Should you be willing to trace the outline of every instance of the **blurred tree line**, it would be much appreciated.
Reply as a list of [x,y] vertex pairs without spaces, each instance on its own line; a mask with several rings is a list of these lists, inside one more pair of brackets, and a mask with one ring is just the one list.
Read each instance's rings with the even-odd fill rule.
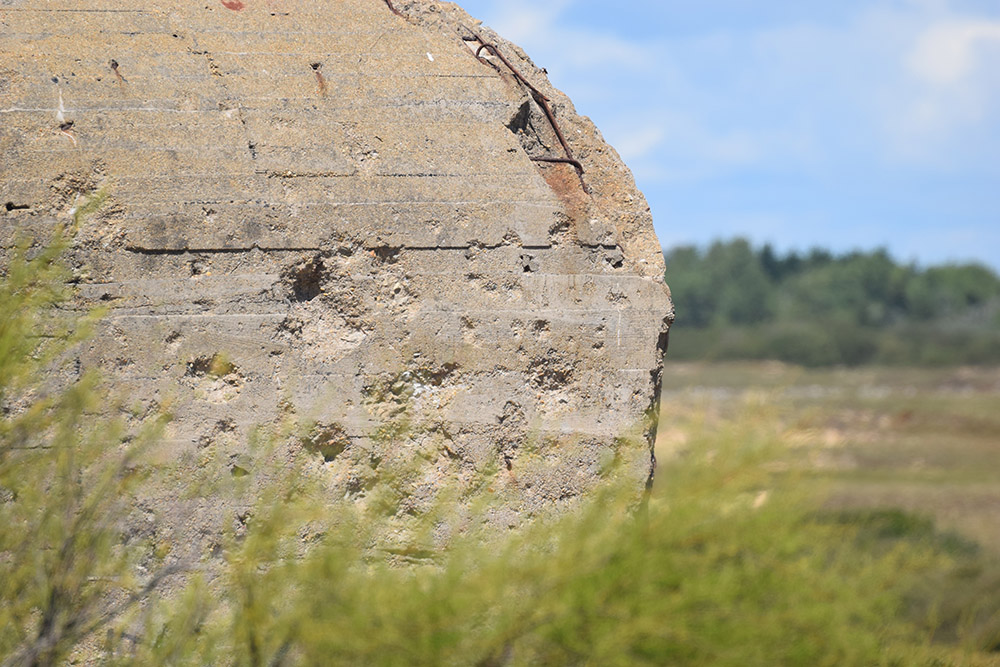
[[671,338],[671,359],[772,359],[813,366],[844,364],[984,364],[1000,362],[1000,276],[981,264],[951,264],[922,268],[912,264],[898,264],[884,249],[835,255],[823,249],[779,254],[769,244],[757,248],[742,238],[717,242],[706,248],[681,246],[665,251],[666,278],[673,295],[677,316]]

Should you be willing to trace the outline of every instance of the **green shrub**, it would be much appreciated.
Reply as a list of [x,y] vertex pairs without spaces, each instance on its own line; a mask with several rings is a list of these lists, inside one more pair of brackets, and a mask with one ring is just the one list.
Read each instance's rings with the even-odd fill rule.
[[[629,503],[630,493],[611,484],[574,514],[539,521],[521,532],[498,536],[473,533],[445,550],[422,550],[419,564],[404,565],[366,549],[378,523],[344,506],[329,510],[337,519],[324,522],[292,502],[265,501],[253,536],[227,550],[225,582],[212,591],[199,584],[202,625],[195,635],[167,604],[139,662],[160,660],[157,646],[184,647],[185,662],[204,663],[221,654],[240,664],[502,665],[567,664],[634,665],[842,665],[909,664],[951,654],[927,643],[937,604],[934,591],[919,591],[919,584],[934,576],[949,578],[971,553],[938,536],[927,522],[902,513],[853,517],[824,514],[795,473],[795,456],[781,445],[779,424],[758,405],[750,404],[738,419],[716,426],[689,419],[687,448],[662,466],[656,491],[638,512]],[[320,532],[325,537],[303,551],[303,535]],[[313,501],[307,492],[297,500],[307,509]]]
[[141,599],[160,577],[140,581],[132,572],[133,550],[124,548],[116,521],[139,477],[132,465],[132,454],[157,435],[158,419],[128,433],[122,424],[92,416],[107,407],[107,396],[94,373],[78,374],[72,358],[73,345],[87,335],[96,313],[75,316],[59,308],[69,294],[64,286],[67,274],[59,259],[68,239],[60,232],[49,246],[38,251],[24,241],[9,253],[5,275],[0,282],[0,396],[3,414],[0,420],[0,654],[4,665],[50,665],[61,661],[83,642]]

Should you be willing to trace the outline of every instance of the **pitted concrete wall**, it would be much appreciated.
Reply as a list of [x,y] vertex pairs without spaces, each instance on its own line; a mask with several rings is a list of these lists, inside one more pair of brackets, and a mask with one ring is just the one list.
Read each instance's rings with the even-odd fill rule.
[[[25,230],[42,236],[95,192],[109,198],[79,229],[72,257],[83,303],[110,306],[102,332],[82,362],[102,366],[132,403],[170,406],[175,418],[161,460],[179,466],[242,470],[249,429],[292,412],[319,425],[303,440],[333,496],[363,499],[374,474],[394,460],[415,462],[399,512],[420,512],[443,484],[473,488],[487,471],[499,470],[492,489],[503,500],[496,520],[506,523],[587,492],[612,460],[626,460],[638,490],[650,474],[651,433],[643,420],[654,399],[671,307],[647,205],[617,155],[524,55],[449,3],[397,2],[400,18],[381,0],[263,0],[137,3],[102,0],[0,0],[0,217],[5,244]],[[561,155],[553,130],[523,87],[494,56],[474,57],[472,35],[492,42],[549,97],[572,149],[586,169],[587,194],[571,165],[533,162],[529,157]],[[203,499],[206,518],[217,508]],[[645,429],[644,439],[621,439]]]

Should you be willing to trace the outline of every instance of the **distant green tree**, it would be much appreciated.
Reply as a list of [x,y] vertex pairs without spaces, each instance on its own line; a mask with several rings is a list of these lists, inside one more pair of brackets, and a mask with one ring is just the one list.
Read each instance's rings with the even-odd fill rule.
[[713,243],[705,254],[690,246],[677,248],[666,255],[667,276],[683,326],[705,327],[714,324],[736,323],[749,324],[764,321],[772,315],[771,282],[760,261],[746,240]]
[[1000,353],[994,352],[1000,344],[1000,278],[988,268],[977,264],[936,266],[926,269],[896,263],[885,249],[836,255],[821,249],[781,255],[769,244],[757,249],[744,239],[714,242],[705,249],[686,245],[665,252],[666,280],[671,287],[677,314],[671,348],[674,358],[758,359],[771,358],[810,365],[856,364],[880,361],[894,363],[1000,363]]
[[667,271],[675,304],[683,304],[682,313],[679,317],[684,326],[697,327],[706,327],[713,321],[717,307],[718,296],[714,289],[712,277],[705,268],[705,264],[701,253],[695,246],[681,246],[672,250],[666,257]]
[[726,243],[719,242],[712,244],[705,258],[705,263],[716,268],[711,273],[714,279],[713,287],[719,295],[718,310],[714,319],[718,323],[751,324],[767,320],[772,314],[770,299],[771,293],[771,283],[765,272],[758,255],[746,240],[739,239]]
[[1000,296],[1000,278],[986,267],[976,264],[933,267],[918,275],[905,286],[905,301],[909,312],[916,318],[924,320],[960,314],[967,309],[984,304]]
[[786,318],[790,319],[802,315],[840,321],[848,321],[860,325],[881,325],[888,322],[892,304],[899,304],[898,286],[894,282],[895,265],[883,249],[872,253],[852,253],[836,261],[826,262],[819,266],[799,273],[785,283],[792,300],[786,303]]

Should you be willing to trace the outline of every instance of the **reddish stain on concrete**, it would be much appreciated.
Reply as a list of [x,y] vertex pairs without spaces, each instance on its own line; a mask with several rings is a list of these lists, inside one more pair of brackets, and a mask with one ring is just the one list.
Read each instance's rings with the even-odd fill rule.
[[555,163],[534,163],[540,167],[543,176],[549,186],[557,195],[562,202],[571,218],[575,220],[581,218],[586,214],[588,198],[581,188],[579,178],[572,165]]
[[244,3],[239,0],[221,0],[222,5],[228,9],[235,11],[240,11],[245,8]]

